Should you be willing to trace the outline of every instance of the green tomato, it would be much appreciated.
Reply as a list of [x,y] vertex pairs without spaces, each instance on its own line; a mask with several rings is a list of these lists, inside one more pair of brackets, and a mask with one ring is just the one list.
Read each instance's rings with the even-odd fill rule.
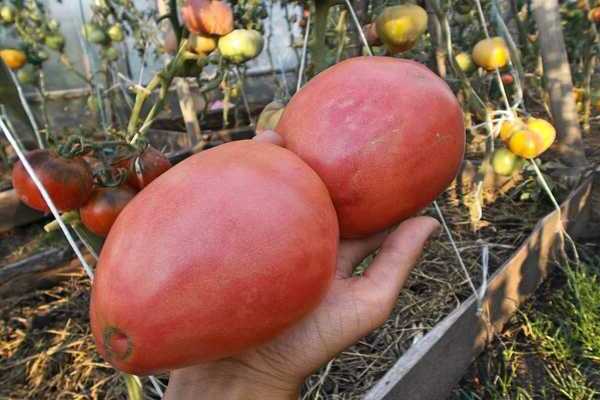
[[119,57],[120,54],[118,50],[113,47],[109,47],[105,49],[104,49],[103,53],[105,58],[110,61],[116,61]]
[[115,24],[109,28],[108,32],[107,32],[110,39],[114,42],[122,42],[124,39],[124,33],[122,28],[119,24]]
[[16,11],[13,5],[5,5],[0,8],[0,19],[2,23],[9,25],[14,23]]
[[202,72],[203,68],[203,64],[199,60],[195,59],[185,59],[181,60],[177,66],[176,65],[175,75],[179,77],[198,77]]
[[65,44],[65,39],[63,35],[62,34],[56,33],[57,34],[52,34],[47,36],[45,39],[45,44],[48,48],[62,52],[64,48]]
[[492,157],[492,165],[495,173],[499,175],[506,176],[510,176],[514,174],[522,165],[519,157],[507,149],[505,148],[498,148],[494,153]]
[[16,75],[19,82],[23,85],[27,85],[35,83],[37,79],[37,74],[34,66],[32,65],[26,65],[26,66],[17,71]]
[[60,24],[57,20],[53,19],[52,19],[48,21],[47,25],[49,30],[53,31],[54,32],[58,30],[60,26]]
[[227,60],[237,64],[245,62],[258,56],[261,52],[263,48],[264,42],[263,38],[260,33],[254,30],[237,29],[219,39],[218,46],[221,55]]
[[98,112],[99,109],[97,96],[93,94],[89,96],[86,103],[89,110],[95,113]]
[[94,24],[85,24],[82,29],[82,33],[85,39],[90,42],[96,44],[101,44],[107,42],[107,37],[105,33],[98,26]]
[[46,51],[42,50],[38,50],[32,49],[28,54],[28,61],[32,64],[36,66],[40,65],[44,62],[48,60],[49,56],[49,55]]

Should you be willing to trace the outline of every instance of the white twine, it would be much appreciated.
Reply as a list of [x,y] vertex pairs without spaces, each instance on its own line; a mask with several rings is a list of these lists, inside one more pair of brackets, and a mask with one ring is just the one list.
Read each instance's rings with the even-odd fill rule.
[[18,95],[22,106],[30,122],[32,128],[36,137],[40,150],[45,148],[43,139],[39,131],[39,128],[36,121],[33,113],[27,101],[20,83],[13,71],[7,67],[10,77],[17,89]]
[[75,242],[71,234],[63,220],[59,212],[48,193],[31,166],[24,154],[18,146],[14,137],[2,119],[0,117],[0,128],[15,151],[18,157],[37,188],[50,209],[54,217],[57,221],[67,240],[77,256],[90,280],[93,280],[93,271],[83,256]]
[[366,49],[369,56],[373,56],[373,53],[369,45],[361,25],[359,20],[353,7],[350,1],[351,0],[345,0],[346,5],[352,17],[354,23],[365,48]]
[[454,240],[452,233],[447,224],[443,214],[436,200],[433,204],[444,229],[447,235],[461,267],[464,273],[468,283],[472,291],[478,300],[478,304],[482,303],[479,297],[479,293],[474,284],[471,278],[468,270],[464,262],[459,249]]
[[477,315],[481,315],[483,308],[483,300],[485,296],[487,289],[489,269],[489,247],[486,243],[482,248],[482,282],[477,299],[478,304]]
[[160,396],[161,400],[164,396],[164,393],[161,387],[160,386],[160,382],[157,378],[153,376],[149,376],[149,379],[152,385],[158,396]]

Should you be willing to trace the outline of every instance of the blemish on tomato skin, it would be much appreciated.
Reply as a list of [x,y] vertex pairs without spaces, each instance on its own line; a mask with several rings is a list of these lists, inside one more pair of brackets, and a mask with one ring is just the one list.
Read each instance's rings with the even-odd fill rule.
[[103,336],[103,346],[105,351],[106,357],[109,361],[115,359],[121,361],[126,360],[131,354],[133,350],[131,340],[124,332],[115,327],[108,327],[104,329]]

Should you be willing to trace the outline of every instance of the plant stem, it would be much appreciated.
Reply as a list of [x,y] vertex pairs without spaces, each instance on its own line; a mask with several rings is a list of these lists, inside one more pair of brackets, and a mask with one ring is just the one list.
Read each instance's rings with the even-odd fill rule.
[[314,33],[313,42],[311,46],[311,51],[314,73],[317,74],[326,68],[327,61],[326,59],[327,49],[325,40],[330,4],[328,0],[314,0],[315,9],[314,28]]

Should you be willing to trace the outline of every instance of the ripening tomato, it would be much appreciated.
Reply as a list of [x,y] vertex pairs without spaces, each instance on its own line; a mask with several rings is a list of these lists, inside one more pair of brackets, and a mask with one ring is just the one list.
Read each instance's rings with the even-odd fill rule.
[[160,151],[150,146],[148,146],[143,153],[139,156],[120,161],[116,166],[127,169],[128,173],[127,183],[137,190],[141,190],[166,171],[171,168],[171,164],[168,158]]
[[[25,156],[56,206],[61,211],[67,211],[79,208],[87,201],[92,191],[94,182],[90,167],[82,158],[66,159],[49,150],[33,150]],[[49,208],[20,160],[13,166],[12,179],[13,186],[21,201],[30,207],[39,211],[48,212]]]
[[426,30],[428,18],[427,13],[422,7],[412,4],[394,6],[386,7],[380,15],[375,19],[376,31],[378,36],[392,54],[402,52],[411,49]]
[[588,17],[590,21],[596,23],[600,22],[600,7],[596,7],[592,9],[591,9],[588,14]]
[[475,63],[486,70],[492,71],[498,68],[502,68],[509,64],[510,56],[509,49],[502,37],[494,37],[492,38],[482,40],[475,45],[472,56]]
[[543,144],[541,137],[535,133],[528,130],[517,130],[510,138],[508,144],[510,151],[519,156],[528,159],[534,158],[540,155]]
[[456,63],[460,69],[461,70],[466,73],[471,72],[475,67],[472,58],[470,54],[466,52],[461,52],[455,56],[455,59]]
[[109,38],[114,42],[121,42],[123,41],[125,36],[123,30],[123,29],[120,24],[114,24],[108,29],[107,33]]
[[27,58],[24,52],[19,50],[13,49],[4,49],[0,51],[0,56],[4,62],[11,70],[15,71],[20,69],[25,66],[27,62]]
[[231,32],[234,27],[233,12],[231,8],[225,1],[217,0],[186,0],[181,10],[182,17],[185,25],[190,32],[195,33],[202,33],[210,35],[225,35]]
[[7,5],[2,5],[0,9],[0,21],[3,23],[7,25],[11,25],[14,23],[16,14],[16,10],[14,6],[10,4],[5,4]]
[[518,169],[521,165],[519,157],[507,149],[505,148],[499,148],[493,153],[492,160],[492,165],[495,173],[499,175],[506,176],[510,176],[514,174]]
[[433,201],[453,180],[462,162],[465,144],[465,132],[462,112],[456,97],[446,83],[426,67],[416,62],[388,57],[355,57],[342,62],[322,72],[306,84],[288,103],[275,131],[282,135],[287,147],[297,154],[315,170],[327,185],[337,210],[343,238],[363,237],[387,228],[413,215]]
[[118,216],[125,207],[135,196],[136,192],[130,187],[126,186],[120,187],[105,187],[97,188],[92,192],[91,196],[84,206],[80,208],[80,214],[81,220],[86,228],[95,234],[103,237],[107,235]]
[[191,34],[189,41],[189,48],[195,53],[201,55],[207,55],[216,49],[217,45],[217,39],[213,36],[201,34]]
[[235,355],[270,340],[311,312],[321,301],[331,284],[335,271],[339,230],[335,211],[326,188],[315,172],[290,151],[276,145],[247,140],[228,143],[190,157],[174,167],[137,195],[118,217],[107,238],[99,259],[91,296],[90,315],[92,332],[99,352],[116,367],[129,373],[143,374],[174,369]]
[[512,74],[508,73],[505,73],[501,75],[501,79],[502,83],[506,86],[511,86],[514,82],[514,77]]
[[554,127],[547,121],[543,119],[537,118],[532,118],[527,119],[527,129],[535,133],[541,137],[542,142],[542,146],[539,150],[540,154],[544,152],[549,149],[554,142],[556,138],[556,131]]
[[47,36],[44,40],[45,44],[48,48],[62,52],[65,46],[65,39],[63,35],[59,33],[54,33],[56,34],[51,34]]
[[522,129],[524,127],[524,123],[519,119],[516,119],[503,121],[499,133],[499,138],[507,144],[510,138],[518,129]]
[[383,44],[378,35],[377,32],[375,23],[372,23],[365,25],[362,29],[368,44],[371,46],[380,46]]
[[218,47],[221,54],[225,59],[237,64],[248,61],[258,56],[261,52],[263,48],[264,42],[262,35],[256,30],[237,29],[218,39]]

